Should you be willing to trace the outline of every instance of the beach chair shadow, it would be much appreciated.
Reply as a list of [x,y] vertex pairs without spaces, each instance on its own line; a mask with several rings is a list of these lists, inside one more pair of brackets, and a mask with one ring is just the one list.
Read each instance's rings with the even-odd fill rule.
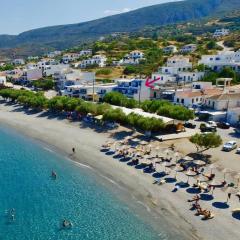
[[140,165],[136,165],[135,168],[138,169],[143,169],[147,166],[144,164],[138,164]]
[[225,202],[216,202],[212,203],[212,206],[219,209],[228,209],[229,207],[229,205]]
[[115,154],[115,152],[111,150],[106,152],[105,151],[105,155],[106,155],[110,156]]
[[234,212],[236,213],[232,213],[232,217],[238,220],[240,220],[240,212]]
[[206,201],[210,201],[214,199],[214,197],[212,195],[208,194],[200,194],[201,200]]
[[197,188],[194,188],[190,187],[192,188],[187,188],[186,191],[187,193],[192,194],[197,194],[201,193],[201,190]]
[[166,173],[164,172],[155,172],[155,174],[154,172],[152,176],[155,178],[162,178],[166,176]]
[[121,160],[118,161],[123,162],[128,162],[132,159],[130,157],[126,157],[124,158],[125,157],[119,159]]
[[166,179],[165,177],[166,183],[175,183],[177,180],[176,179],[171,177],[167,177]]
[[148,167],[144,169],[143,172],[146,173],[150,174],[155,172],[155,169],[153,169]]
[[190,186],[189,183],[185,182],[179,182],[175,184],[175,186],[179,186],[181,188],[188,188]]

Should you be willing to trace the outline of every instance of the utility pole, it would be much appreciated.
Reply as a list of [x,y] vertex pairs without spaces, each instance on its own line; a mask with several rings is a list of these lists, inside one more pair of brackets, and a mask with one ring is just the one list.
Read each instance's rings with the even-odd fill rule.
[[94,71],[93,82],[93,97],[92,95],[93,99],[93,102],[95,102],[95,78],[96,76]]

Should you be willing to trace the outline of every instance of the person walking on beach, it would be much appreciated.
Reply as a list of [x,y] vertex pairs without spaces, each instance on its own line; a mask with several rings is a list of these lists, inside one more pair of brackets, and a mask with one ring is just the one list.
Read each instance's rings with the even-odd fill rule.
[[73,146],[72,151],[74,155],[75,152],[75,148]]

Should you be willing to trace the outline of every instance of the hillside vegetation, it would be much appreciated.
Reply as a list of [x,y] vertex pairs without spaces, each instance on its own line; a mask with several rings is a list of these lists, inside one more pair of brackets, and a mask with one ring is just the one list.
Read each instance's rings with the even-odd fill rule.
[[77,45],[83,42],[94,40],[102,36],[117,32],[134,32],[149,26],[154,27],[201,19],[205,17],[214,16],[222,16],[226,13],[235,10],[240,9],[240,0],[185,0],[187,1],[174,2],[156,5],[139,9],[137,10],[122,14],[111,16],[96,20],[77,24],[65,25],[44,28],[28,31],[15,36],[4,35],[0,35],[0,48],[14,48],[18,47],[25,48],[25,50],[31,49],[37,53],[43,50],[54,48],[63,49]]

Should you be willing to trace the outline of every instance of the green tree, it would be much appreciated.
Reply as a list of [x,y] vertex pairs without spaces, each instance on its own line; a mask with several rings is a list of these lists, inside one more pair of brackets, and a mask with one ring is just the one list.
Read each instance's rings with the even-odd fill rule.
[[191,142],[196,146],[198,153],[201,148],[201,152],[203,152],[207,150],[212,148],[216,148],[220,146],[222,144],[222,140],[220,136],[215,133],[210,133],[208,134],[197,134],[193,135],[190,139],[190,143]]

